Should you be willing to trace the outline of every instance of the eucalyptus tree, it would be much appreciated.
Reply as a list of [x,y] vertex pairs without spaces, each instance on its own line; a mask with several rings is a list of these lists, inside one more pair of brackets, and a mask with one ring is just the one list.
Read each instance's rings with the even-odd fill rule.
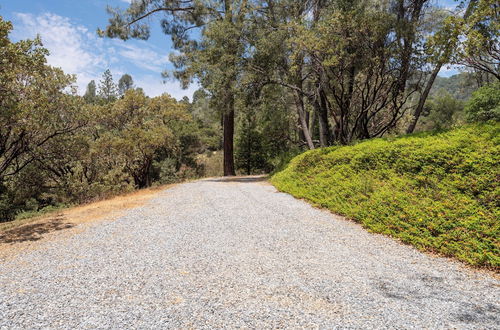
[[133,0],[126,10],[107,8],[110,15],[109,23],[105,30],[98,30],[99,35],[126,40],[132,38],[148,39],[150,34],[150,21],[146,19],[156,14],[161,15],[160,23],[165,33],[171,36],[174,47],[179,51],[170,55],[175,67],[173,74],[185,87],[196,79],[209,92],[213,104],[221,110],[223,123],[224,175],[235,175],[233,151],[235,107],[235,97],[239,82],[240,64],[241,56],[245,48],[243,39],[241,38],[249,5],[249,0],[208,0],[204,1],[192,0]]

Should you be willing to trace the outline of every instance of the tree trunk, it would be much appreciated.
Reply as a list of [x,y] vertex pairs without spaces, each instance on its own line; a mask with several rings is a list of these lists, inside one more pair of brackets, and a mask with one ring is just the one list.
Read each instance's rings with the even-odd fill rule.
[[298,114],[300,126],[302,130],[302,133],[304,137],[309,149],[311,149],[311,150],[315,148],[310,134],[307,121],[303,102],[302,97],[298,91],[294,92],[294,98]]
[[436,77],[440,70],[443,64],[442,62],[439,62],[434,69],[431,74],[421,95],[417,106],[415,110],[414,117],[407,129],[406,133],[408,134],[413,133],[420,116],[423,110],[425,103],[427,99]]
[[313,111],[310,118],[309,123],[309,132],[312,139],[314,140],[315,135],[315,131],[317,123],[317,115],[316,111]]
[[326,95],[321,91],[319,91],[318,94],[319,99],[318,108],[319,127],[320,143],[321,147],[325,147],[329,146],[331,142],[331,138],[330,129],[328,121],[328,112],[326,99]]
[[223,144],[223,151],[224,155],[223,168],[224,176],[235,176],[234,161],[233,149],[234,139],[234,109],[225,114],[224,112],[223,119],[223,135],[224,139]]

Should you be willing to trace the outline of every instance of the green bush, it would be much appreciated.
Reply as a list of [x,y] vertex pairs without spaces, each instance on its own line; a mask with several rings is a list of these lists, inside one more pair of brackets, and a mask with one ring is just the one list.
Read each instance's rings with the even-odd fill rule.
[[500,121],[500,82],[490,84],[486,85],[480,88],[473,93],[471,99],[467,103],[465,110],[467,114],[467,119],[471,122],[483,122],[491,120]]
[[422,250],[432,251],[457,258],[470,264],[498,269],[500,265],[500,228],[499,187],[500,175],[499,124],[478,124],[440,133],[424,133],[393,139],[376,139],[349,146],[325,148],[306,152],[294,158],[286,168],[272,177],[271,181],[278,189],[360,222],[371,231],[393,236]]

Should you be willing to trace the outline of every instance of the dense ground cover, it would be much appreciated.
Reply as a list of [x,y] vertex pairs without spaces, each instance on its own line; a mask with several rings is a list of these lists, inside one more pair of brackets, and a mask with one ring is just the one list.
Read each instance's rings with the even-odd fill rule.
[[275,174],[271,180],[278,189],[355,220],[371,231],[395,237],[420,249],[451,256],[473,265],[500,270],[500,209],[499,205],[500,157],[500,124],[471,125],[448,131],[410,135],[393,139],[375,139],[350,146],[332,147],[305,152],[293,159],[285,169]]

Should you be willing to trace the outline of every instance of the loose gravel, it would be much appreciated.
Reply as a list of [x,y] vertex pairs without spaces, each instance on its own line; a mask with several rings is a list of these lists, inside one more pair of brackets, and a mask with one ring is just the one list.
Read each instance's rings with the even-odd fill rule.
[[500,282],[490,275],[469,269],[458,263],[424,254],[384,236],[371,234],[352,222],[313,207],[286,194],[280,193],[259,178],[209,179],[179,185],[161,192],[154,200],[116,220],[102,222],[72,236],[40,243],[40,248],[23,252],[13,260],[0,262],[0,328],[236,328],[274,328],[281,327],[304,328],[500,328]]

